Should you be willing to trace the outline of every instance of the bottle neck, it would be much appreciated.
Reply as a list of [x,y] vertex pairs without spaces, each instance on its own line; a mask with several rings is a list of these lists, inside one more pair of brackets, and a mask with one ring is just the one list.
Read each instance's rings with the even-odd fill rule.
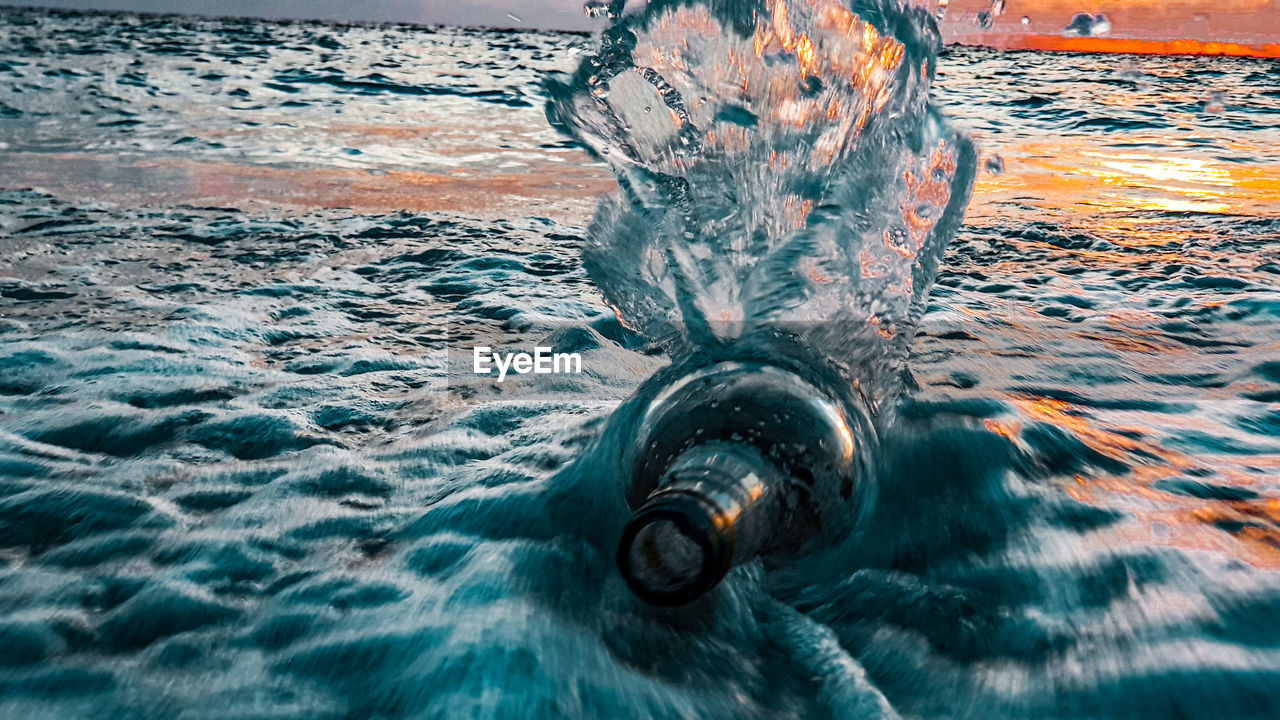
[[850,532],[863,508],[869,507],[874,485],[869,482],[869,448],[875,440],[873,427],[864,407],[844,401],[789,369],[755,362],[727,361],[690,370],[676,367],[669,375],[655,375],[639,394],[647,400],[637,408],[634,423],[616,426],[632,439],[621,446],[620,466],[630,477],[626,500],[635,513],[625,527],[617,559],[625,580],[637,595],[652,604],[677,605],[692,601],[718,584],[732,566],[758,555],[773,559],[802,552],[820,542],[833,542]]
[[650,494],[624,529],[617,557],[623,577],[638,596],[654,605],[684,605],[714,588],[734,565],[754,557],[764,548],[777,521],[787,485],[785,475],[753,446],[742,443],[714,442],[689,448],[674,460],[657,489]]

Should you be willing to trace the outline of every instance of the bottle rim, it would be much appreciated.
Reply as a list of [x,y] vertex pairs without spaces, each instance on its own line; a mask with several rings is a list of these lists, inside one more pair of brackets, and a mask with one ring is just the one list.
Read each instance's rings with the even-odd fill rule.
[[[634,594],[649,604],[664,606],[676,606],[688,604],[710,591],[724,578],[732,564],[733,544],[730,524],[718,521],[721,511],[711,500],[693,492],[678,490],[668,490],[653,497],[633,515],[623,530],[618,549],[617,563],[623,577]],[[632,562],[633,545],[644,530],[659,522],[670,522],[684,535],[695,542],[701,550],[701,561],[698,573],[689,580],[672,589],[655,588],[643,581],[635,571]]]

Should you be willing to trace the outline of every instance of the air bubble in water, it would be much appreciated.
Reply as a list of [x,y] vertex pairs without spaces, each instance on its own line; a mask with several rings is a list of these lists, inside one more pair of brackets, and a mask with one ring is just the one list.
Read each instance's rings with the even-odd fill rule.
[[999,155],[991,155],[985,160],[984,165],[985,171],[993,175],[998,175],[1002,173],[1004,168],[1004,161]]
[[905,230],[899,227],[894,227],[887,231],[885,235],[885,241],[887,246],[891,249],[897,252],[904,252],[908,250],[907,242],[908,238]]

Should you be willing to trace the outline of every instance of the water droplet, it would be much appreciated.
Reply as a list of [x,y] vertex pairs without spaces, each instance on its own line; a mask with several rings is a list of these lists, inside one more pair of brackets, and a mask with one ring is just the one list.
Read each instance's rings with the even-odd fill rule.
[[[921,220],[932,220],[938,216],[938,208],[932,204],[925,203],[916,206],[915,213]],[[888,268],[882,265],[877,265],[878,270],[877,275],[882,275],[887,272]]]
[[646,113],[650,113],[652,108],[649,106],[645,106],[644,108],[644,112]]
[[584,10],[587,16],[591,18],[614,17],[614,14],[610,10],[610,3],[602,0],[591,0],[584,4]]
[[1029,27],[1030,23],[1030,19],[1029,16],[1024,16],[1021,18],[1021,22],[1024,28]]
[[1118,76],[1125,80],[1136,83],[1141,82],[1144,78],[1144,74],[1140,65],[1132,60],[1127,60],[1119,69]]
[[998,175],[1002,173],[1004,168],[1004,161],[999,155],[991,155],[986,160],[984,164],[984,169],[989,173],[993,175]]
[[1066,37],[1097,37],[1109,33],[1111,26],[1109,19],[1103,14],[1092,15],[1088,13],[1077,13],[1062,31],[1062,35]]

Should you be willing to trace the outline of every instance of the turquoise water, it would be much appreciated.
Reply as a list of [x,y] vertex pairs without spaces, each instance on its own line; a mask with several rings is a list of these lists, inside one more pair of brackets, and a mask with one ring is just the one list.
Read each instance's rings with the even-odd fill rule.
[[[1150,717],[1275,717],[1280,656],[1280,204],[1280,76],[1274,61],[946,51],[939,59],[931,97],[978,144],[978,178],[964,224],[948,247],[908,356],[909,376],[879,459],[878,498],[858,543],[778,569],[739,568],[706,602],[673,614],[634,600],[612,565],[626,504],[593,443],[609,413],[666,360],[610,311],[581,263],[597,195],[612,189],[611,173],[546,124],[546,74],[573,70],[591,45],[584,36],[4,12],[0,17],[0,715],[20,717]],[[446,346],[492,336],[540,339],[583,353],[585,373],[548,382],[467,385],[446,366]]]

